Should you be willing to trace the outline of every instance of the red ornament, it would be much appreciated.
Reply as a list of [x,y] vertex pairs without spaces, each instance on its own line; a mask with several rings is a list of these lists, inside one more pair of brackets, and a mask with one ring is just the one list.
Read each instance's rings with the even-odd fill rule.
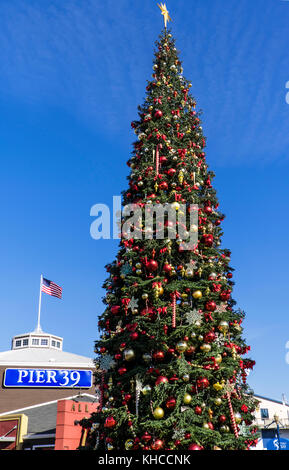
[[189,356],[193,354],[194,354],[194,353],[196,349],[196,347],[194,346],[190,346],[186,349],[185,354],[185,355]]
[[162,111],[160,110],[156,110],[154,114],[154,116],[156,119],[160,119],[163,115]]
[[164,376],[159,376],[156,381],[155,384],[156,385],[158,385],[162,383],[166,383],[168,382],[168,378]]
[[158,269],[158,265],[157,260],[156,262],[153,258],[152,260],[148,261],[147,266],[146,264],[147,269],[151,272],[156,271]]
[[118,305],[116,306],[112,306],[111,309],[111,313],[115,315],[116,315],[118,314],[121,307]]
[[172,267],[169,263],[165,263],[163,267],[163,271],[167,273],[170,273],[172,269]]
[[200,389],[204,389],[208,387],[209,386],[209,382],[207,378],[206,377],[202,377],[198,379],[197,380],[197,387]]
[[110,416],[106,418],[104,425],[104,427],[109,428],[113,428],[116,424],[116,423],[115,419],[111,416]]
[[138,333],[136,332],[134,332],[130,334],[130,336],[132,340],[136,340],[138,337]]
[[212,331],[210,332],[208,332],[204,337],[204,342],[206,343],[210,343],[214,341],[216,337],[215,333]]
[[216,303],[213,301],[209,301],[207,302],[206,302],[205,306],[206,310],[210,311],[214,311],[216,308]]
[[163,443],[164,444],[162,440],[158,439],[151,445],[151,449],[154,450],[159,450],[163,447]]
[[174,175],[176,172],[177,171],[173,168],[170,168],[167,172],[167,173],[170,177],[174,176]]
[[148,432],[145,432],[145,433],[142,437],[141,439],[145,442],[147,443],[148,442],[151,440],[151,435],[148,434]]
[[188,449],[194,451],[199,451],[203,450],[203,447],[198,445],[199,444],[194,443],[192,445],[191,443]]
[[207,214],[211,214],[212,212],[212,207],[211,206],[207,206],[204,208],[204,212]]
[[153,358],[158,362],[160,362],[164,360],[165,355],[163,351],[158,351],[154,353],[153,354]]
[[173,397],[171,397],[167,399],[166,403],[166,407],[169,409],[174,409],[176,405],[176,399]]
[[201,415],[202,413],[202,408],[200,406],[196,406],[195,408],[195,412],[197,415]]
[[226,422],[226,416],[224,415],[220,415],[219,418],[219,422],[223,424],[224,423]]
[[230,298],[230,291],[224,291],[220,293],[220,299],[224,301],[227,300],[231,299]]
[[206,245],[204,246],[211,247],[213,245],[213,241],[214,241],[213,235],[209,234],[204,234],[202,237],[202,242]]
[[128,370],[124,367],[122,367],[118,369],[119,376],[120,375],[124,375],[127,371]]
[[159,188],[162,190],[166,190],[168,189],[168,185],[166,181],[162,181],[159,185]]

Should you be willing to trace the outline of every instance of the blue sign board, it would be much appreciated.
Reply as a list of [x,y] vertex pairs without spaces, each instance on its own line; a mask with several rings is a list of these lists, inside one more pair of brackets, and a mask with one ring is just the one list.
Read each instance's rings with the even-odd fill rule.
[[4,383],[4,387],[37,387],[50,388],[48,387],[57,388],[90,388],[92,385],[92,370],[58,369],[28,369],[12,368],[5,370]]
[[268,440],[266,439],[263,440],[268,442],[264,442],[264,446],[267,450],[289,450],[289,440],[284,438],[280,438],[280,446],[281,448],[279,449],[279,444],[277,436],[276,438]]

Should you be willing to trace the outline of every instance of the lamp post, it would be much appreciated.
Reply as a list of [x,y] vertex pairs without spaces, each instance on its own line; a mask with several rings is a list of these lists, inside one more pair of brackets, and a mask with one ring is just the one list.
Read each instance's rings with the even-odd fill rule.
[[276,413],[274,416],[274,420],[276,424],[277,428],[277,432],[278,444],[279,449],[277,450],[281,450],[280,436],[279,427],[279,417]]

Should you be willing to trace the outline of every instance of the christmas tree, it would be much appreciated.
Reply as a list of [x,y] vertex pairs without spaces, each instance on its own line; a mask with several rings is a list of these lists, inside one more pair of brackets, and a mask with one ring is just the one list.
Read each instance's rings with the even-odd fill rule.
[[[131,170],[128,189],[123,192],[122,234],[116,260],[106,266],[109,276],[104,285],[107,292],[104,301],[106,307],[99,319],[101,338],[96,342],[97,364],[96,382],[99,390],[99,411],[80,423],[89,430],[86,448],[102,450],[180,450],[247,449],[256,443],[256,428],[252,427],[254,410],[256,406],[252,391],[246,383],[247,372],[255,363],[246,356],[249,348],[242,337],[243,312],[235,308],[236,303],[232,297],[233,281],[229,250],[221,247],[221,226],[224,216],[219,210],[219,204],[212,182],[214,175],[206,163],[205,142],[201,126],[200,113],[196,111],[196,102],[190,93],[191,84],[184,78],[182,66],[171,31],[166,28],[169,17],[165,5],[160,5],[166,25],[156,44],[152,81],[148,82],[144,104],[139,107],[139,119],[131,123],[137,137],[128,165]],[[171,208],[163,217],[152,217],[159,207]],[[174,212],[176,216],[174,221],[168,216]]]

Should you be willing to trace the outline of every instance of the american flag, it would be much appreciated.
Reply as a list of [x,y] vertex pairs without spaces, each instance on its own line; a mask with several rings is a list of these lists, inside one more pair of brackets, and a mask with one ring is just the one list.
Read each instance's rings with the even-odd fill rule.
[[44,278],[42,280],[41,291],[45,293],[55,297],[62,298],[62,288],[53,282]]

